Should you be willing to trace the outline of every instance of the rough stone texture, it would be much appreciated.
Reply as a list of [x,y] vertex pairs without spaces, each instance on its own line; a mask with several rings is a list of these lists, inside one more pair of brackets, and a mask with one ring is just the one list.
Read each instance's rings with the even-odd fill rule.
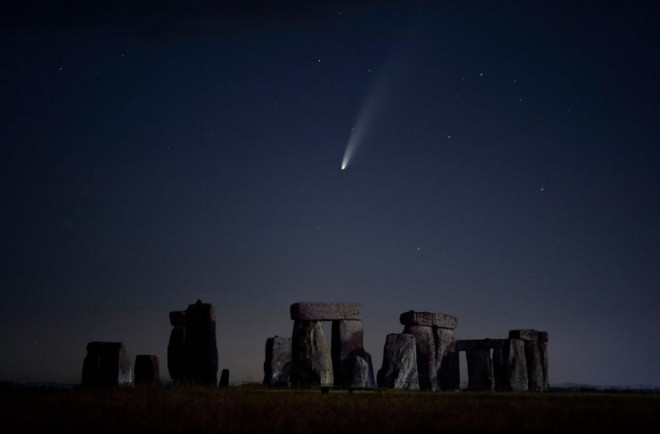
[[507,343],[507,339],[482,339],[478,340],[456,340],[456,351],[468,351],[476,349],[485,349],[504,348]]
[[290,310],[291,319],[295,321],[346,320],[361,320],[361,306],[357,303],[340,303],[318,302],[299,302],[291,305]]
[[536,330],[530,329],[523,329],[519,330],[509,330],[509,339],[520,339],[526,341],[534,341],[541,340],[548,341],[548,336],[547,332],[541,332]]
[[354,366],[353,362],[351,358],[355,353],[360,351],[364,352],[363,347],[363,330],[362,321],[358,320],[336,320],[332,322],[332,336],[331,349],[334,379],[335,386],[351,386],[353,375],[352,370]]
[[362,349],[353,351],[349,359],[350,371],[349,370],[351,376],[347,386],[351,387],[370,388],[375,388],[376,386],[375,382],[371,355]]
[[466,352],[468,369],[468,390],[475,391],[486,391],[493,390],[494,386],[492,358],[491,360],[490,349],[474,349]]
[[160,385],[160,373],[159,360],[156,355],[137,355],[135,360],[134,371],[134,379],[135,385]]
[[332,363],[330,351],[321,325],[319,321],[303,321],[299,320],[294,322],[292,338],[292,385],[297,386],[331,386],[334,384]]
[[229,373],[230,373],[228,369],[223,369],[221,372],[220,382],[219,383],[219,387],[224,388],[228,387],[229,385]]
[[400,389],[419,390],[419,385],[416,354],[417,354],[415,338],[412,334],[389,334],[386,339],[382,366],[378,373],[378,387]]
[[173,326],[170,336],[167,351],[167,365],[170,376],[173,382],[179,382],[184,380],[186,373],[186,363],[185,344],[186,340],[185,317],[185,312],[170,312],[170,321]]
[[438,383],[440,390],[460,390],[460,373],[459,352],[455,350],[453,346],[450,346],[447,350],[442,360],[439,373],[438,374]]
[[100,342],[90,342],[87,346],[87,354],[83,363],[82,386],[87,387],[103,387],[130,384],[132,383],[132,369],[130,360],[125,347],[121,342]]
[[187,382],[200,384],[217,385],[218,356],[216,341],[216,320],[213,305],[199,301],[194,304],[189,305],[185,312],[170,312],[170,321],[173,326],[168,347],[168,368],[173,382]]
[[266,359],[264,365],[264,384],[271,387],[287,387],[291,385],[291,369],[292,365],[291,361],[292,357],[291,348],[291,338],[275,336],[275,337],[267,339],[266,346]]
[[400,315],[400,324],[407,326],[430,326],[453,329],[456,328],[457,322],[457,318],[453,316],[442,313],[416,312],[411,310]]
[[541,354],[539,350],[539,346],[537,341],[525,341],[524,344],[527,369],[528,383],[528,390],[533,391],[541,391],[545,390],[544,387],[543,364],[541,358]]
[[508,339],[505,346],[493,349],[493,368],[495,380],[495,389],[499,391],[524,391],[528,390],[528,383],[526,362],[524,345],[524,341],[517,339]]
[[440,388],[439,374],[441,369],[441,365],[444,357],[454,345],[454,330],[449,328],[444,328],[425,326],[405,326],[404,333],[415,335],[416,345],[419,385],[421,390],[430,390],[435,391]]

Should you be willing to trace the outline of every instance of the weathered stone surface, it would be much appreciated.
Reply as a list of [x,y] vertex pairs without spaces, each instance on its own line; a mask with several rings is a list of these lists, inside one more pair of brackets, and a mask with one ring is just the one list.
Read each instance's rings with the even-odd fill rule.
[[494,386],[493,369],[492,361],[489,349],[473,349],[466,352],[468,369],[468,390],[477,391],[484,391],[493,390]]
[[456,340],[456,345],[455,347],[457,351],[468,351],[476,349],[485,349],[504,348],[507,343],[507,339],[482,339],[480,340]]
[[400,324],[407,326],[430,326],[453,329],[456,328],[457,322],[457,318],[453,316],[442,313],[416,312],[411,310],[400,315]]
[[358,320],[336,320],[332,322],[331,351],[335,386],[350,386],[352,381],[353,376],[352,372],[353,364],[351,357],[357,351],[363,351],[363,330],[362,321]]
[[527,341],[537,340],[544,341],[548,340],[548,332],[539,331],[531,329],[521,329],[519,330],[509,330],[509,339],[519,339]]
[[176,382],[187,382],[211,385],[217,385],[218,358],[216,341],[215,316],[213,305],[199,301],[194,304],[189,305],[185,312],[170,312],[170,321],[174,327],[171,333],[168,348],[168,367],[172,380]]
[[224,368],[221,372],[220,382],[219,383],[219,387],[224,388],[228,387],[229,385],[229,370]]
[[137,355],[135,360],[134,371],[134,379],[135,385],[160,385],[160,375],[159,360],[156,355]]
[[541,354],[539,350],[539,346],[537,341],[525,341],[524,344],[527,369],[528,383],[528,390],[533,391],[543,391],[545,390],[544,386],[543,365],[541,358]]
[[454,329],[425,326],[405,326],[404,333],[415,335],[417,358],[419,385],[421,390],[430,390],[435,391],[440,388],[439,375],[443,359],[449,349],[454,347]]
[[520,339],[525,341],[525,353],[527,369],[528,387],[530,391],[545,391],[549,390],[548,373],[548,354],[547,349],[548,333],[544,331],[540,331],[527,329],[521,330],[510,330],[509,335],[510,339]]
[[378,373],[378,386],[385,388],[419,390],[419,385],[416,355],[417,354],[415,338],[412,334],[389,334],[386,339],[382,366]]
[[439,373],[438,374],[438,383],[440,390],[460,390],[460,375],[459,352],[450,347],[445,354],[442,360]]
[[294,322],[292,338],[292,384],[296,386],[332,386],[334,382],[331,356],[323,330],[319,321],[303,321],[299,320]]
[[350,387],[371,388],[376,387],[374,376],[372,361],[371,355],[362,349],[354,350],[349,359],[350,373],[351,376],[346,385]]
[[130,360],[125,347],[121,342],[97,342],[90,342],[87,346],[87,354],[83,363],[82,386],[87,387],[103,387],[130,384],[132,383],[132,369]]
[[405,326],[403,334],[410,334],[415,337],[416,347],[416,354],[419,385],[420,390],[429,390],[436,391],[438,387],[437,373],[440,365],[440,356],[433,327],[425,326]]
[[501,391],[526,391],[528,388],[528,383],[524,341],[517,339],[509,339],[505,346],[493,349],[493,368],[495,380],[495,389]]
[[292,365],[291,338],[275,336],[275,337],[267,339],[266,346],[266,359],[264,365],[264,384],[273,387],[287,387],[291,385],[291,369]]
[[291,319],[295,321],[301,320],[302,321],[341,320],[361,320],[361,306],[357,303],[341,303],[319,302],[299,302],[291,305],[290,312]]

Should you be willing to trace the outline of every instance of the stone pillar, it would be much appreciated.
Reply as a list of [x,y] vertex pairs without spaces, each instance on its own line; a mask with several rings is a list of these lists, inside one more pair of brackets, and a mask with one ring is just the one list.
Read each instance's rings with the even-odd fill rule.
[[220,388],[227,388],[229,385],[229,373],[230,373],[228,369],[224,369],[221,371],[221,375],[219,385]]
[[196,383],[217,386],[218,357],[216,341],[216,320],[213,306],[207,303],[203,303],[199,300],[194,304],[189,305],[186,314],[186,339],[185,346],[187,371],[186,376],[187,380]]
[[135,361],[134,369],[135,385],[160,385],[160,377],[159,360],[157,356],[153,355],[137,355]]
[[501,391],[528,391],[527,367],[525,355],[525,348],[524,341],[517,339],[507,339],[505,345],[494,349],[493,354],[493,362],[495,381],[495,389]]
[[334,382],[331,356],[323,330],[319,321],[298,320],[294,322],[292,338],[292,384],[296,386],[331,386]]
[[[404,326],[404,332],[415,336],[416,344],[418,371],[420,389],[436,391],[440,388],[440,374],[442,362],[446,354],[450,353],[454,342],[454,332],[457,322],[455,317],[441,313],[435,313],[408,311],[400,315],[400,321]],[[448,363],[452,363],[453,359],[449,357]],[[443,378],[443,387],[449,387],[445,383]],[[452,367],[448,367],[447,371],[452,371]]]
[[378,386],[385,388],[419,390],[418,367],[416,358],[417,352],[415,338],[412,334],[388,334],[384,348],[383,363],[381,368],[378,373]]
[[518,339],[524,341],[524,351],[526,362],[528,385],[528,390],[533,391],[547,391],[549,387],[547,375],[548,369],[548,361],[547,344],[548,336],[547,332],[541,332],[534,330],[511,330],[509,333],[509,339]]
[[361,320],[334,320],[332,323],[332,338],[331,349],[334,379],[335,385],[342,386],[351,386],[353,374],[352,371],[354,360],[351,360],[353,355],[357,355],[357,352],[364,352],[363,345],[363,329]]
[[468,390],[475,391],[486,391],[493,390],[494,385],[493,376],[493,367],[490,353],[491,349],[485,349],[478,348],[466,351],[468,370]]
[[170,336],[167,352],[167,364],[169,373],[172,381],[176,383],[184,380],[186,373],[186,362],[185,343],[186,339],[185,320],[185,312],[181,311],[176,311],[169,314],[170,322],[173,327]]
[[125,347],[121,342],[100,342],[90,342],[87,346],[87,354],[83,362],[82,387],[102,387],[131,384],[132,382],[132,369],[130,360]]
[[266,360],[264,364],[264,384],[271,387],[289,387],[291,384],[291,361],[292,357],[291,348],[291,338],[275,336],[275,337],[267,339],[266,346]]
[[460,390],[460,375],[459,352],[454,350],[453,344],[447,351],[442,360],[438,377],[438,382],[440,390]]

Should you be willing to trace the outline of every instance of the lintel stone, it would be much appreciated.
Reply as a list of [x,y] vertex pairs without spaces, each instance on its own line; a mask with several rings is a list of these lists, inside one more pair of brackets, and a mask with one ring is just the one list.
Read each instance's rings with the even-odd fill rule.
[[342,303],[320,302],[299,302],[291,305],[290,310],[291,319],[295,321],[314,321],[337,320],[361,320],[361,307],[359,303]]
[[548,333],[543,331],[539,331],[530,329],[524,329],[520,330],[509,330],[509,339],[520,339],[526,341],[535,341],[546,342],[548,339]]
[[456,328],[457,322],[457,318],[453,316],[442,313],[418,312],[411,310],[400,315],[400,322],[402,325],[415,326],[432,326],[452,329]]
[[479,349],[488,349],[501,348],[505,346],[508,340],[505,339],[483,339],[479,340],[457,340],[455,344],[455,351],[469,351]]

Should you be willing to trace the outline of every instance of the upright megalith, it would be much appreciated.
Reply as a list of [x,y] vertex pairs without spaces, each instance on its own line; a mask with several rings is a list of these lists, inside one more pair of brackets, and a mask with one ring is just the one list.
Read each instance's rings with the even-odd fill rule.
[[[442,313],[436,313],[408,311],[400,315],[400,321],[404,328],[404,333],[411,334],[415,337],[420,390],[431,390],[435,391],[441,388],[453,388],[456,375],[451,368],[442,370],[442,364],[445,357],[453,352],[454,338],[454,329],[458,323],[456,317]],[[455,364],[454,356],[447,357],[447,364]]]
[[490,349],[477,348],[466,351],[468,372],[468,390],[475,391],[490,391],[494,389],[494,380],[493,367]]
[[[363,329],[360,303],[299,302],[290,305],[290,317],[295,322],[291,345],[291,383],[296,386],[311,386],[316,385],[354,387],[376,387],[371,357],[363,348]],[[329,349],[319,321],[332,321],[331,347]]]
[[291,355],[292,353],[292,384],[296,386],[326,386],[333,385],[334,380],[332,363],[330,351],[320,322],[311,320],[295,320],[293,329]]
[[291,385],[292,354],[291,349],[292,338],[275,336],[267,339],[265,353],[266,353],[264,367],[264,385],[272,387],[287,387]]
[[375,387],[374,375],[371,360],[371,356],[364,350],[363,339],[364,332],[363,331],[362,320],[334,320],[332,323],[332,333],[331,350],[333,367],[334,383],[339,386],[354,387]]
[[216,320],[213,305],[199,301],[194,304],[189,305],[185,312],[170,312],[170,321],[173,326],[168,347],[168,368],[173,382],[185,382],[209,385],[217,385],[218,357],[216,339]]
[[137,355],[135,360],[134,371],[134,379],[135,385],[160,385],[160,373],[159,360],[156,355]]
[[411,334],[389,334],[386,338],[382,366],[378,373],[378,387],[398,389],[419,390],[417,354],[415,337]]
[[503,347],[493,349],[493,367],[495,379],[495,389],[501,391],[528,391],[528,382],[524,340],[517,339],[508,339]]
[[82,383],[82,387],[102,387],[132,384],[132,368],[130,359],[125,347],[121,342],[102,342],[96,341],[90,342],[87,346],[87,354],[83,362]]
[[526,362],[528,386],[528,390],[533,391],[545,391],[549,390],[548,375],[548,353],[547,349],[548,333],[541,331],[525,329],[521,330],[511,330],[509,333],[509,339],[518,339],[524,342],[524,350]]

